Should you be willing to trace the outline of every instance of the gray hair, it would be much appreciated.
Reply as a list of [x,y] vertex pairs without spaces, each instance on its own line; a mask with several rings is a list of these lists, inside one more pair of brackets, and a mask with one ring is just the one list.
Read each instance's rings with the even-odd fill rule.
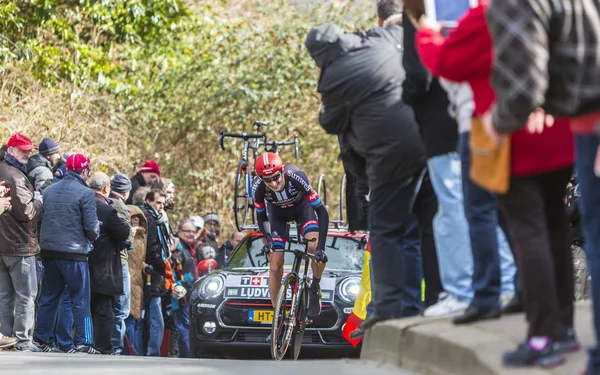
[[151,188],[147,186],[142,186],[144,187],[139,187],[134,194],[132,198],[132,203],[135,205],[143,205],[145,202],[146,197],[147,193],[151,191]]
[[110,179],[108,175],[102,172],[94,172],[90,177],[88,183],[88,185],[91,189],[96,190],[101,190],[105,187],[110,185]]
[[190,220],[189,219],[185,219],[180,222],[177,228],[177,232],[181,231],[184,225],[187,224],[191,224],[195,229],[195,227],[194,223]]
[[404,6],[402,0],[379,0],[377,3],[377,14],[380,19],[384,21],[391,17],[395,15],[402,14]]

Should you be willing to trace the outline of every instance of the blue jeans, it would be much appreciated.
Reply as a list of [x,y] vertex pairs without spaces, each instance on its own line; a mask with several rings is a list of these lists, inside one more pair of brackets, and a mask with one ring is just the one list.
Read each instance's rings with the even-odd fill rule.
[[124,346],[124,337],[126,330],[125,319],[129,316],[130,306],[130,278],[128,265],[122,265],[124,294],[116,297],[115,300],[115,326],[113,330],[111,341],[115,354],[121,353]]
[[143,339],[143,335],[144,319],[135,319],[131,316],[128,316],[125,321],[127,336],[129,339],[129,343],[132,347],[132,350],[134,350],[136,355],[142,356],[144,352]]
[[179,357],[182,358],[189,358],[190,355],[189,350],[190,345],[189,342],[189,314],[188,305],[183,307],[179,307],[173,311],[176,325],[178,333]]
[[[420,248],[420,232],[416,218],[412,215],[406,224],[405,236],[403,240],[403,264],[402,264],[404,279],[404,291],[401,298],[402,302],[402,316],[406,317],[419,315],[423,306],[421,293],[422,271]],[[366,307],[366,318],[371,316],[376,312],[372,298]],[[372,279],[373,269],[371,265],[371,259],[369,259],[369,264],[370,278]],[[376,284],[371,282],[371,294]]]
[[595,176],[593,166],[599,142],[598,137],[591,135],[575,135],[576,153],[576,169],[580,192],[579,208],[584,238],[584,250],[586,254],[588,269],[591,275],[591,290],[593,305],[596,342],[589,352],[588,374],[600,374],[600,368],[600,327],[600,213],[598,209],[600,205],[600,178]]
[[90,307],[91,301],[89,270],[87,262],[53,259],[43,258],[44,273],[34,336],[37,342],[48,343],[55,330],[57,317],[60,301],[66,285],[70,296],[76,334],[75,339],[75,345],[93,345],[93,330]]
[[163,319],[161,297],[151,297],[148,316],[149,322],[149,336],[147,348],[147,356],[151,356],[160,357],[160,350],[163,339],[164,331],[164,321]]
[[438,210],[433,221],[433,227],[439,265],[440,276],[444,290],[459,301],[470,302],[473,298],[473,257],[470,240],[468,223],[465,215],[462,184],[461,161],[458,153],[451,153],[433,157],[428,160],[428,168],[434,190],[438,200]]
[[459,135],[459,147],[462,169],[464,208],[466,217],[469,224],[469,230],[474,267],[472,287],[474,291],[473,305],[480,308],[489,309],[500,309],[500,298],[501,291],[507,294],[514,294],[514,279],[516,272],[516,267],[512,253],[503,231],[498,224],[498,203],[495,195],[483,189],[470,180],[470,132],[464,132]]
[[70,294],[68,288],[65,288],[65,292],[61,296],[58,313],[57,312],[56,326],[53,338],[50,339],[50,342],[54,343],[63,351],[67,351],[74,348],[72,333],[74,320],[72,310]]

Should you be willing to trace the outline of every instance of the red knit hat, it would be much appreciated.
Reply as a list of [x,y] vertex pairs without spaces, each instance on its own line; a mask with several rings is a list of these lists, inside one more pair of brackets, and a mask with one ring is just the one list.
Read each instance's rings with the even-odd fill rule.
[[140,172],[145,173],[154,173],[160,176],[160,170],[158,165],[155,161],[149,160],[144,164],[140,170]]

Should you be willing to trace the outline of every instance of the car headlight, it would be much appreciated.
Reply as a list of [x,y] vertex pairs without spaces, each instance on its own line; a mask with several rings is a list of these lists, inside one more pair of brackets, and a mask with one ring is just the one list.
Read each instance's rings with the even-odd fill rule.
[[360,288],[360,278],[355,276],[351,276],[344,279],[338,285],[338,294],[343,301],[347,303],[353,303],[356,299],[358,295]]
[[213,275],[206,278],[201,282],[198,288],[198,294],[200,298],[205,299],[210,299],[214,298],[218,296],[223,292],[225,284],[225,277],[219,274],[217,275]]

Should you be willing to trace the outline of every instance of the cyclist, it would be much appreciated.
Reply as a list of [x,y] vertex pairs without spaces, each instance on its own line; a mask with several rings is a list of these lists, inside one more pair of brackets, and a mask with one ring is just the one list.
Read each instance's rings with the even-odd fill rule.
[[270,264],[269,283],[270,298],[274,307],[283,276],[284,252],[272,252],[273,249],[284,249],[286,244],[285,235],[288,222],[295,221],[299,232],[306,240],[317,239],[308,245],[308,251],[316,256],[311,263],[313,275],[309,295],[308,316],[313,318],[319,315],[321,311],[321,303],[320,282],[327,260],[324,249],[329,222],[329,216],[317,193],[311,186],[305,173],[295,166],[290,164],[284,165],[280,156],[271,152],[266,152],[259,156],[256,162],[255,169],[258,175],[253,182],[252,191],[259,229],[264,234],[265,252]]

